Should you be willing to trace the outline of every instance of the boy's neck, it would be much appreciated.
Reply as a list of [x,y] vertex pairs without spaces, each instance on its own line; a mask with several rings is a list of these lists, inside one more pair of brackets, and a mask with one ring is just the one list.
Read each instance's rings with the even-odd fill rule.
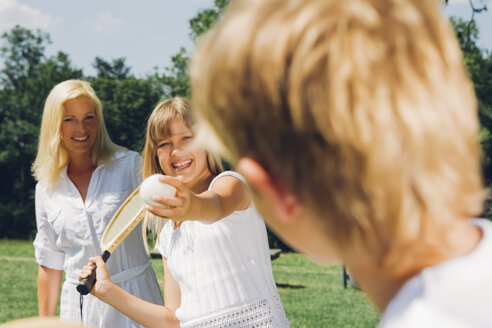
[[[412,263],[412,269],[404,272],[393,273],[382,267],[371,262],[369,256],[363,254],[356,256],[352,253],[347,260],[342,259],[352,275],[371,301],[382,314],[390,302],[406,282],[426,268],[434,266],[451,259],[466,255],[474,250],[480,242],[482,237],[482,233],[479,227],[470,224],[468,220],[459,220],[449,230],[446,236],[449,248],[441,250],[447,254],[433,260],[423,259],[418,263]],[[407,254],[401,258],[407,258],[412,255],[410,249]]]

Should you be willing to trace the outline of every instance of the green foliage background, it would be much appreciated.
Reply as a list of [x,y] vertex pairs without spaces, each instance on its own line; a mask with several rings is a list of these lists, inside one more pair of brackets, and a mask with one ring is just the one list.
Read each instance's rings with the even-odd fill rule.
[[[157,68],[153,74],[142,77],[134,76],[122,57],[107,61],[97,56],[94,60],[95,76],[88,76],[81,70],[74,67],[68,55],[61,51],[52,56],[45,55],[45,47],[51,43],[49,35],[39,30],[33,31],[17,26],[1,36],[0,58],[3,62],[0,72],[0,176],[2,182],[0,186],[0,238],[11,238],[32,239],[35,233],[34,198],[34,182],[30,169],[36,154],[39,129],[44,102],[51,88],[58,83],[67,79],[78,78],[90,81],[103,104],[105,119],[110,135],[115,142],[132,150],[141,151],[146,120],[154,106],[162,99],[175,96],[191,96],[190,85],[186,69],[190,58],[187,50],[181,47],[171,59],[171,65],[164,68],[162,74]],[[465,62],[474,83],[479,104],[479,115],[481,124],[480,139],[483,150],[483,169],[486,185],[490,187],[492,183],[492,57],[490,51],[477,48],[478,30],[474,23],[452,18],[452,23],[464,54]],[[195,40],[215,23],[230,0],[216,0],[213,8],[203,10],[190,20],[190,37]],[[277,248],[287,248],[274,236],[270,235],[270,246]],[[490,197],[484,215],[492,218],[492,202]]]

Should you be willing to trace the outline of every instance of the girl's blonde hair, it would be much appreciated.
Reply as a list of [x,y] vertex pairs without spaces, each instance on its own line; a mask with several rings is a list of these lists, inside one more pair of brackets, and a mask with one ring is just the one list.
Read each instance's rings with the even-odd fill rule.
[[[182,119],[195,135],[195,120],[192,114],[191,105],[190,101],[184,98],[176,97],[161,102],[155,107],[148,120],[144,149],[142,153],[143,161],[142,175],[144,179],[154,174],[165,174],[159,164],[157,153],[158,148],[157,143],[161,140],[169,137],[171,133],[170,129],[173,119]],[[147,249],[149,249],[147,242],[147,229],[158,236],[162,226],[162,220],[153,216],[146,212],[145,219],[145,223],[143,226],[143,234]],[[215,176],[223,171],[223,167],[220,158],[211,152],[207,150],[207,164],[210,172]],[[157,239],[154,244],[157,245]]]
[[101,165],[109,163],[117,150],[124,150],[124,148],[116,145],[111,140],[107,132],[104,121],[101,102],[88,82],[79,80],[67,80],[56,85],[50,92],[45,103],[40,131],[37,156],[32,166],[33,177],[38,181],[45,183],[52,188],[57,182],[60,172],[69,162],[69,157],[66,149],[61,143],[61,126],[62,120],[65,110],[64,105],[67,100],[83,97],[91,99],[94,105],[95,114],[97,121],[97,133],[95,143],[91,151],[91,159],[95,165]]
[[[144,149],[142,154],[143,160],[143,166],[142,173],[144,179],[154,174],[165,174],[160,167],[157,155],[157,142],[170,136],[170,128],[171,124],[174,119],[182,119],[189,128],[194,132],[195,120],[192,114],[190,101],[184,98],[176,97],[161,102],[155,107],[148,120]],[[212,175],[217,175],[223,171],[223,167],[219,157],[210,152],[207,152],[207,161],[208,167]]]

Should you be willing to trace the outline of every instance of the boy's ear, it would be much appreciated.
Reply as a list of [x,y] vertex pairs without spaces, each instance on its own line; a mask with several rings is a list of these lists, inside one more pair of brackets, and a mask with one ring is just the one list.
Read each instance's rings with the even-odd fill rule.
[[273,205],[274,212],[279,220],[285,223],[293,221],[298,216],[296,215],[301,207],[301,205],[296,196],[281,183],[272,177],[263,166],[253,159],[247,157],[239,159],[237,166],[238,170],[248,181],[251,185],[259,194],[259,196],[263,198]]

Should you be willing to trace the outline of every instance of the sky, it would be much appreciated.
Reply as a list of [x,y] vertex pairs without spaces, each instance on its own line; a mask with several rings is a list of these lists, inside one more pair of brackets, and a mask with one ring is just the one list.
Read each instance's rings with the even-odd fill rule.
[[125,57],[127,65],[131,67],[133,73],[139,76],[152,72],[154,67],[169,66],[171,56],[177,53],[182,46],[188,49],[193,49],[193,43],[190,38],[189,20],[197,14],[200,10],[213,7],[213,0],[47,0],[0,0],[0,33],[7,31],[17,24],[30,29],[39,29],[50,34],[52,43],[45,52],[50,56],[58,51],[68,53],[73,65],[84,70],[85,75],[95,74],[92,64],[97,55],[108,61],[116,58]]
[[[193,50],[193,43],[190,37],[189,20],[201,10],[213,7],[213,0],[85,0],[81,1],[71,0],[0,0],[0,34],[8,31],[17,24],[30,29],[39,29],[50,34],[52,44],[47,47],[46,54],[52,55],[59,51],[67,52],[74,67],[83,69],[85,75],[96,74],[92,64],[97,56],[109,61],[115,58],[124,57],[133,74],[140,76],[152,73],[155,66],[161,69],[171,64],[170,58],[179,51],[180,47]],[[479,47],[492,50],[492,0],[472,0],[475,7],[488,6],[488,11],[474,15],[480,31]],[[472,12],[468,0],[449,0],[449,5],[444,8],[444,14],[470,19]]]

